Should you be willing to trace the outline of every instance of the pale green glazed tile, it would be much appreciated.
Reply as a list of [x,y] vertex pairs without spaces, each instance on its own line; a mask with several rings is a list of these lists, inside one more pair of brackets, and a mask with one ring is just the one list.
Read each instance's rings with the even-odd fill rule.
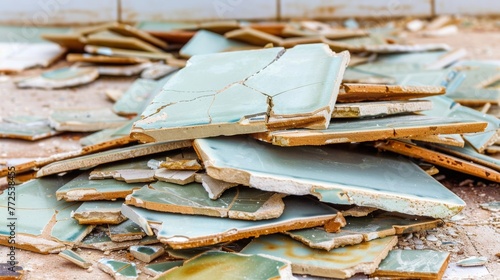
[[80,139],[80,144],[83,146],[95,145],[112,140],[118,139],[124,137],[128,137],[130,133],[133,123],[140,118],[138,117],[132,119],[120,127],[116,128],[105,129],[91,134],[87,136]]
[[75,210],[70,215],[75,219],[81,224],[101,224],[106,223],[115,224],[120,223],[126,219],[121,213],[120,209],[123,201],[90,201],[84,202]]
[[492,86],[483,86],[484,82],[489,81],[493,81],[493,79],[498,73],[500,69],[500,66],[485,62],[463,61],[453,66],[455,66],[465,77],[465,78],[459,87],[452,91],[448,91],[446,95],[448,97],[455,100],[468,101],[497,102],[500,98],[500,89]]
[[421,277],[426,279],[430,278],[435,279],[440,279],[446,269],[450,255],[450,253],[430,250],[392,250],[385,259],[381,262],[379,267],[373,276],[398,277],[420,278]]
[[139,225],[130,220],[127,220],[117,225],[108,225],[109,230],[108,234],[112,241],[120,242],[128,240],[138,240],[143,238],[146,234]]
[[132,193],[134,189],[140,189],[145,183],[138,183],[130,184],[112,179],[94,180],[89,180],[90,171],[86,171],[81,174],[57,190],[55,194],[59,200],[63,199],[67,201],[81,201],[104,200],[112,200],[120,198],[125,198],[128,194]]
[[38,76],[30,77],[20,80],[16,82],[16,86],[20,88],[33,88],[54,89],[72,87],[80,85],[89,83],[93,81],[98,78],[99,74],[97,69],[89,67],[84,68],[70,67],[64,67],[66,68],[61,68],[44,72]]
[[121,171],[132,170],[141,170],[148,171],[152,170],[148,165],[148,161],[152,160],[156,160],[160,161],[165,160],[165,158],[172,155],[174,153],[162,153],[158,155],[151,155],[113,162],[101,165],[95,168],[90,172],[89,179],[107,179],[112,178]]
[[404,73],[413,73],[425,70],[426,65],[438,60],[442,55],[446,54],[446,51],[435,51],[431,52],[422,52],[398,54],[379,55],[374,62],[358,65],[352,68],[353,69],[385,75],[390,75]]
[[477,257],[478,256],[474,256],[464,259],[461,260],[456,263],[458,266],[467,267],[476,266],[480,266],[484,265],[488,262],[488,258],[483,256]]
[[59,255],[63,258],[68,260],[81,267],[86,269],[93,265],[92,264],[84,258],[75,252],[71,250],[65,250],[59,253]]
[[1,118],[6,122],[11,123],[28,125],[37,124],[46,124],[47,122],[48,121],[46,117],[39,116],[33,115],[17,115],[13,116],[10,116]]
[[178,267],[183,265],[184,261],[166,261],[168,262],[163,262],[152,264],[146,265],[144,268],[144,272],[149,275],[154,276],[156,276],[171,269],[175,267]]
[[414,232],[422,230],[435,228],[440,222],[439,220],[423,217],[404,215],[396,215],[387,213],[362,217],[346,217],[347,224],[336,233],[327,233],[323,228],[304,229],[295,231],[287,232],[291,237],[302,242],[310,247],[320,249],[330,250],[341,246],[357,244],[362,242],[394,235],[399,234]]
[[110,128],[117,128],[122,126],[128,122],[128,119],[118,116],[109,109],[92,109],[88,108],[82,109],[72,108],[74,109],[59,109],[52,112],[49,118],[51,126],[60,131],[95,131]]
[[98,264],[100,269],[107,273],[111,275],[116,279],[137,279],[138,276],[135,263],[123,262],[110,259],[102,258],[104,259],[99,260]]
[[46,138],[60,133],[52,128],[46,123],[22,124],[4,122],[0,122],[0,138],[15,138],[27,140],[36,140]]
[[[223,219],[215,217],[166,213],[162,213],[148,210],[127,205],[122,205],[122,213],[130,219],[141,225],[143,222],[135,220],[140,219],[154,225],[158,230],[156,235],[160,241],[167,244],[176,249],[189,248],[210,245],[234,240],[237,235],[237,239],[265,234],[272,234],[278,230],[282,231],[303,228],[301,224],[307,221],[312,228],[317,220],[317,226],[321,225],[325,222],[336,218],[338,212],[334,209],[321,203],[308,198],[292,197],[287,197],[283,199],[285,203],[285,209],[282,215],[278,218],[269,220],[251,221],[228,219]],[[144,228],[149,226],[144,224],[143,230],[147,233],[152,233],[150,229]],[[157,225],[161,223],[161,227]]]
[[200,247],[188,249],[171,249],[173,248],[166,247],[166,251],[169,257],[173,258],[174,259],[187,260],[192,258],[203,253],[210,251],[221,251],[221,247],[217,245],[213,245],[215,246]]
[[142,79],[136,79],[132,84],[125,92],[121,98],[113,105],[113,111],[120,115],[140,115],[146,107],[150,98],[150,96],[154,94],[154,90],[157,86],[158,82],[152,80]]
[[192,183],[182,186],[176,184],[164,182],[156,182],[133,192],[126,200],[126,204],[132,205],[156,211],[222,217],[227,217],[235,219],[250,220],[256,220],[276,218],[280,216],[283,211],[284,205],[281,199],[283,195],[270,192],[266,192],[246,187],[231,189],[223,193],[219,199],[215,200],[210,199],[206,191],[200,183]]
[[[315,128],[326,127],[329,122],[347,60],[347,53],[334,54],[323,44],[312,44],[294,47],[288,50],[281,48],[273,48],[258,50],[233,52],[195,56],[189,60],[188,66],[178,72],[166,83],[162,91],[143,112],[142,119],[136,122],[132,130],[132,136],[147,141],[161,141],[198,138],[222,135],[242,134],[266,131],[266,125],[281,125],[285,127],[310,126]],[[317,121],[310,125],[307,121],[314,117]]]
[[480,204],[480,207],[484,209],[490,210],[491,211],[496,212],[500,211],[500,201],[492,201],[494,202],[484,203]]
[[357,273],[371,274],[375,271],[379,264],[386,255],[397,243],[397,237],[393,236],[374,240],[360,244],[338,248],[329,251],[313,249],[287,236],[277,234],[273,235],[263,236],[255,239],[240,252],[244,254],[260,254],[272,256],[292,262],[292,271],[297,274],[307,274],[315,276],[331,277],[336,278],[348,278]]
[[180,267],[171,270],[163,274],[157,278],[158,280],[177,279],[197,279],[201,280],[210,279],[228,280],[239,279],[255,280],[272,279],[291,279],[292,275],[289,262],[272,258],[267,256],[253,255],[246,255],[234,253],[218,252],[207,252],[187,261]]
[[[322,201],[340,204],[353,204],[414,215],[429,216],[439,218],[451,216],[461,211],[465,204],[461,199],[410,161],[403,158],[387,154],[377,154],[343,146],[334,145],[319,147],[308,146],[282,148],[248,138],[240,137],[225,137],[223,138],[197,139],[194,144],[204,162],[208,175],[217,179],[241,184],[264,190],[297,195],[313,194]],[[231,170],[231,172],[220,172],[215,170]]]
[[199,55],[215,53],[223,52],[230,49],[235,48],[246,48],[251,47],[251,45],[233,40],[225,38],[225,37],[216,33],[205,30],[199,30],[187,44],[183,46],[180,51],[180,55],[184,57],[191,57],[195,55]]
[[149,245],[159,243],[155,236],[147,236],[139,240],[133,240],[117,242],[112,241],[108,234],[100,228],[98,226],[95,230],[88,235],[80,242],[78,243],[78,247],[83,248],[95,249],[97,250],[106,251],[125,250],[134,245]]
[[164,246],[141,246],[135,245],[137,246],[131,246],[129,249],[130,253],[137,259],[142,261],[148,263],[161,256],[165,251],[163,247]]
[[71,213],[79,207],[81,203],[75,203],[63,209],[59,210],[56,216],[57,223],[52,227],[51,234],[52,237],[61,242],[74,244],[80,241],[87,235],[91,232],[94,226],[90,225],[80,225],[77,220],[76,220],[71,217]]

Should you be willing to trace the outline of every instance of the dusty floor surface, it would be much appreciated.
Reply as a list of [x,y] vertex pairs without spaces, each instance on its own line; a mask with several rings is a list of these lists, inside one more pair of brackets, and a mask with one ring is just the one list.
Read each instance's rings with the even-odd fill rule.
[[[479,204],[500,199],[500,185],[478,180],[453,172],[443,171],[438,178],[468,204],[461,214],[462,218],[455,221],[448,220],[444,227],[431,231],[401,237],[397,247],[403,248],[408,247],[417,249],[430,248],[452,252],[451,263],[470,256],[484,256],[488,258],[487,268],[489,272],[488,276],[472,279],[500,279],[500,258],[494,255],[500,253],[500,212],[494,213],[480,208]],[[32,70],[17,76],[0,76],[0,117],[23,114],[47,115],[51,109],[62,107],[111,107],[112,103],[105,97],[104,90],[109,88],[118,89],[126,89],[133,79],[129,78],[101,78],[96,82],[76,89],[54,90],[17,90],[11,81],[15,79],[35,73],[40,70]],[[95,265],[87,271],[76,266],[55,255],[42,255],[17,249],[17,258],[27,273],[27,279],[111,279],[111,277],[103,272]],[[416,42],[426,43],[435,42],[445,42],[456,48],[462,47],[468,50],[467,59],[481,59],[500,60],[500,54],[497,49],[500,44],[500,31],[466,28],[459,33],[441,38],[424,38],[409,34],[409,39]],[[58,152],[70,151],[79,148],[78,140],[83,134],[73,133],[35,142],[26,142],[0,139],[0,164],[13,163],[12,159],[21,159],[42,157]],[[101,251],[84,249],[79,252],[94,263],[104,256]],[[119,260],[127,260],[127,251],[116,251],[107,256]],[[7,248],[0,246],[0,260],[4,259]],[[139,271],[143,266],[143,262],[136,261]],[[150,279],[150,277],[142,273],[139,279]],[[437,241],[432,238],[425,238],[429,235],[437,236]],[[53,67],[65,66],[63,61]]]

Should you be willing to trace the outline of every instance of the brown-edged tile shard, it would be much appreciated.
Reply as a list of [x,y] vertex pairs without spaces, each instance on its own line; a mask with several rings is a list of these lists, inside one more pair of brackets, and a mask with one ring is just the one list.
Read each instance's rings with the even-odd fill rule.
[[160,181],[177,184],[180,185],[186,185],[186,184],[194,182],[195,180],[196,171],[170,170],[164,168],[160,168],[155,170],[155,174],[154,177],[159,181]]
[[91,202],[85,202],[80,205],[81,206],[71,213],[71,216],[79,222],[79,224],[119,224],[123,222],[126,218],[120,212],[122,201],[93,201]]
[[70,109],[59,109],[52,111],[49,120],[51,126],[59,131],[80,131],[78,132],[96,131],[104,129],[121,127],[127,123],[128,119],[118,116],[110,108],[72,108]]
[[[338,204],[366,206],[413,215],[418,215],[442,218],[457,214],[466,205],[461,199],[410,161],[385,154],[377,154],[372,151],[362,149],[358,146],[332,145],[320,147],[296,147],[282,148],[248,138],[240,137],[220,137],[195,140],[194,146],[203,161],[208,175],[220,180],[249,186],[263,190],[298,195],[306,195],[311,194],[323,201]],[[401,175],[400,168],[411,171],[405,176]],[[415,189],[415,183],[421,187]]]
[[137,259],[143,262],[148,263],[159,257],[166,252],[162,246],[142,246],[134,245],[136,246],[131,246],[129,249],[132,256]]
[[191,58],[188,65],[173,76],[143,113],[142,118],[134,124],[131,135],[141,141],[146,142],[201,138],[213,136],[243,134],[266,131],[271,128],[292,128],[297,127],[326,128],[330,120],[342,75],[348,61],[348,53],[334,54],[322,43],[298,46],[288,50],[281,48],[271,48],[259,50],[202,55]]
[[217,199],[227,190],[238,185],[238,184],[226,182],[219,180],[213,178],[205,174],[200,174],[201,178],[201,183],[203,187],[206,191],[211,199]]
[[103,258],[98,261],[98,266],[100,269],[113,277],[113,279],[120,280],[130,280],[137,279],[138,275],[135,263],[123,262],[110,259]]
[[348,103],[341,103],[335,104],[334,110],[332,113],[332,118],[349,118],[372,117],[376,117],[381,116],[415,112],[429,110],[432,108],[432,102],[427,100],[410,100],[406,101],[380,101],[370,102]]
[[264,46],[269,43],[277,46],[281,45],[282,41],[280,37],[247,27],[246,28],[238,29],[225,33],[224,35],[226,38],[244,42],[250,44],[260,46]]
[[82,268],[86,269],[92,266],[92,264],[80,255],[73,251],[68,249],[59,253],[58,255],[63,258],[69,261]]
[[319,226],[338,229],[346,223],[343,217],[334,209],[321,203],[308,198],[292,197],[283,198],[286,207],[280,217],[275,219],[255,221],[228,219],[222,219],[218,217],[213,217],[167,213],[162,213],[126,205],[122,205],[122,213],[130,219],[140,225],[148,235],[152,235],[154,229],[159,240],[175,249],[184,249],[212,245],[220,243],[295,229]]
[[350,102],[371,101],[403,100],[419,98],[445,94],[445,88],[438,86],[412,86],[390,85],[359,84],[358,84],[343,84],[342,88],[337,98],[337,102],[342,103]]

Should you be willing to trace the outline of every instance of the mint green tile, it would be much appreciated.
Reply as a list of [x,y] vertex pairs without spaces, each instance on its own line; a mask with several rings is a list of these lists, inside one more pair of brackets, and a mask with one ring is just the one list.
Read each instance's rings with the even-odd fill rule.
[[289,263],[271,258],[266,256],[254,255],[244,255],[235,253],[217,252],[207,252],[186,262],[180,267],[171,270],[163,274],[157,278],[158,280],[177,279],[204,279],[217,279],[221,280],[238,279],[258,280],[267,279],[292,279]]
[[114,113],[108,108],[97,109],[83,108],[85,109],[77,108],[71,109],[62,109],[54,110],[49,117],[50,124],[57,130],[64,131],[95,131],[103,129],[121,127],[127,123],[128,119],[119,116]]
[[166,246],[166,251],[169,257],[174,259],[187,260],[192,258],[203,253],[210,251],[221,251],[221,247],[217,245],[213,245],[215,246],[200,247],[187,249],[174,249],[167,247]]
[[58,211],[56,215],[56,222],[52,228],[51,232],[51,236],[57,240],[65,243],[69,243],[74,244],[81,241],[83,238],[91,232],[94,226],[90,225],[80,225],[77,220],[76,220],[71,217],[71,213],[77,209],[80,205],[80,203],[75,203],[64,208]]
[[75,252],[71,250],[65,250],[59,253],[59,255],[63,258],[68,260],[81,267],[86,269],[93,265],[91,263],[80,255]]
[[446,270],[450,254],[449,252],[442,252],[430,250],[392,250],[388,255],[381,263],[379,267],[373,276],[388,277],[400,277],[426,279],[440,279]]
[[496,103],[500,98],[500,89],[496,88],[491,85],[488,86],[484,83],[488,81],[493,82],[499,71],[499,66],[491,63],[478,61],[462,61],[454,66],[465,78],[459,87],[454,90],[446,92],[446,96],[454,100],[461,101],[480,102],[478,103],[485,102]]
[[140,118],[137,117],[130,120],[123,125],[117,128],[111,128],[98,131],[80,139],[80,144],[83,146],[95,145],[109,141],[129,136],[133,123]]
[[149,263],[155,259],[159,257],[165,253],[163,246],[146,246],[134,245],[136,246],[131,246],[129,249],[130,253],[137,259],[144,262]]
[[139,225],[130,220],[128,220],[116,225],[108,225],[109,232],[108,234],[111,240],[118,242],[129,240],[138,240],[143,238],[146,234]]
[[124,93],[118,101],[114,103],[113,108],[114,112],[120,115],[140,115],[149,103],[150,96],[154,94],[154,90],[157,86],[158,82],[152,80],[142,79],[136,79],[132,84]]
[[11,138],[29,140],[36,140],[46,138],[60,133],[52,128],[46,123],[22,124],[13,123],[5,122],[0,122],[0,138]]
[[251,47],[251,45],[226,38],[222,35],[212,32],[205,30],[199,30],[191,39],[180,51],[180,55],[184,57],[191,57],[195,55],[199,55],[215,53],[223,52],[233,48],[245,48]]
[[292,263],[292,273],[335,278],[348,278],[357,273],[362,273],[369,274],[374,272],[383,258],[397,243],[397,236],[382,238],[356,245],[339,248],[329,251],[313,249],[289,237],[282,235],[276,234],[256,238],[241,251],[242,254],[260,254],[267,255],[286,260]]
[[135,263],[123,262],[104,258],[99,260],[98,264],[100,269],[107,273],[111,275],[116,279],[117,277],[120,279],[137,279],[138,275]]
[[165,262],[161,262],[153,264],[146,265],[144,268],[144,272],[152,276],[156,276],[173,268],[176,267],[183,266],[181,265],[185,262],[183,261],[169,261]]

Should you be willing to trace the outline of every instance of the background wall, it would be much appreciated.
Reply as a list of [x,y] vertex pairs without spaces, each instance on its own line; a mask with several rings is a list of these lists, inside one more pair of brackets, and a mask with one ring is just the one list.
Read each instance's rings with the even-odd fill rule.
[[495,0],[347,0],[200,0],[54,0],[0,0],[0,23],[18,25],[55,25],[95,23],[115,20],[132,21],[152,20],[157,21],[188,21],[211,20],[243,19],[252,20],[269,20],[303,18],[327,19],[353,17],[388,17],[411,16],[430,16],[442,14],[485,15],[500,15],[500,1]]

